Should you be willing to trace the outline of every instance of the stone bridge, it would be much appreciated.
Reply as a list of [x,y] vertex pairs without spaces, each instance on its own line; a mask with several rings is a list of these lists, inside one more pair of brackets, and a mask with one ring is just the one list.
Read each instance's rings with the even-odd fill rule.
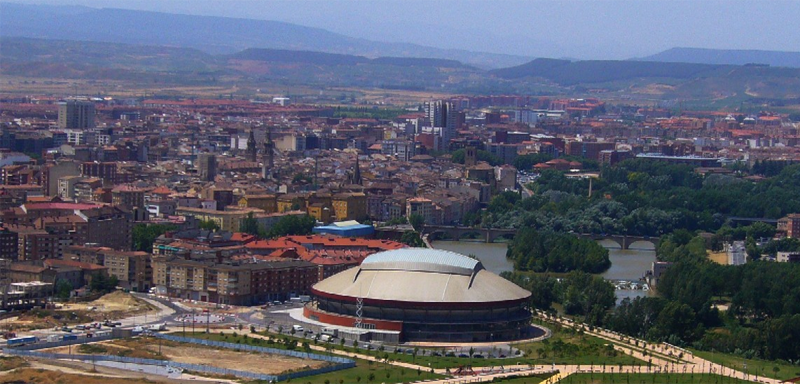
[[471,239],[482,240],[488,243],[492,243],[501,238],[509,240],[516,234],[517,229],[489,228],[479,228],[451,226],[429,225],[425,225],[422,233],[430,237],[440,237],[444,239],[453,240]]
[[[438,238],[452,240],[474,239],[490,243],[494,242],[500,239],[510,240],[516,235],[517,229],[497,228],[479,228],[437,225],[426,225],[423,230],[423,234],[434,239]],[[659,237],[650,237],[619,235],[587,234],[573,234],[580,237],[597,241],[608,240],[615,242],[622,249],[643,249],[643,243],[648,243],[655,247],[659,241]]]

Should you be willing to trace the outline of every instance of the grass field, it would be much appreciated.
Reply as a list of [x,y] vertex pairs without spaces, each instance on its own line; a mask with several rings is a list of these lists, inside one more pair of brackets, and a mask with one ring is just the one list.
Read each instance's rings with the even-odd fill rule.
[[776,379],[785,380],[800,377],[800,366],[790,364],[783,362],[762,360],[758,359],[746,359],[736,355],[713,352],[693,350],[693,353],[697,356],[712,362],[720,364],[726,367],[732,368],[737,370],[744,371],[744,364],[746,364],[748,374],[749,373]]
[[540,383],[553,375],[549,374],[537,374],[535,375],[526,376],[522,377],[504,378],[495,378],[491,383],[516,384],[535,384]]
[[22,357],[12,356],[4,356],[0,358],[0,371],[7,371],[18,368],[25,367],[29,365]]
[[[463,366],[479,366],[483,367],[522,364],[536,365],[563,364],[581,364],[585,365],[605,363],[611,365],[644,365],[646,362],[616,351],[606,341],[589,335],[581,334],[569,329],[561,329],[550,338],[542,341],[514,344],[514,347],[522,351],[521,355],[515,356],[506,348],[498,349],[492,353],[497,356],[504,354],[510,357],[504,358],[475,358],[448,356],[444,356],[446,351],[438,350],[443,356],[423,355],[421,351],[415,355],[410,353],[395,353],[394,347],[388,347],[384,350],[369,350],[362,348],[353,348],[351,343],[347,343],[343,346],[337,343],[327,344],[318,341],[317,345],[348,352],[370,355],[382,360],[388,359],[392,361],[404,362],[437,369],[452,368]],[[260,333],[264,335],[282,339],[286,337],[302,342],[313,344],[313,340],[299,338],[271,333]],[[455,353],[456,356],[463,353],[469,355],[468,347]],[[413,347],[403,346],[403,350],[413,349]]]
[[559,382],[561,384],[608,384],[612,383],[631,384],[729,384],[749,383],[746,381],[717,375],[703,374],[645,374],[634,373],[628,374],[601,374],[576,374],[568,376]]

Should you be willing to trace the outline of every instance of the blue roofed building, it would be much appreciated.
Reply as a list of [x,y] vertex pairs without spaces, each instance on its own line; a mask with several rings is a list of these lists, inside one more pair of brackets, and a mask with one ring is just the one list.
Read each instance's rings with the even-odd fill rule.
[[313,228],[313,233],[320,234],[330,234],[345,237],[372,237],[376,229],[371,225],[361,224],[353,220],[349,221],[337,222],[324,226],[318,226]]

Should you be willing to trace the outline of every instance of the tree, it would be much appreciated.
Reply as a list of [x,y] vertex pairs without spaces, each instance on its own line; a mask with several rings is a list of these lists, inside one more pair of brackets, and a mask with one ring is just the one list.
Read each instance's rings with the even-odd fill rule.
[[419,232],[413,231],[408,231],[401,234],[400,242],[405,244],[411,247],[426,247],[425,243],[421,238]]
[[218,223],[212,220],[200,220],[199,224],[199,228],[202,229],[212,231],[216,231],[220,230],[220,227]]
[[408,222],[411,224],[415,231],[420,232],[425,224],[425,218],[422,216],[418,214],[411,214],[408,218]]
[[72,284],[68,281],[64,279],[58,279],[55,286],[55,291],[56,297],[62,300],[66,300],[70,298],[71,292],[73,288]]
[[115,276],[108,276],[104,274],[95,274],[92,278],[90,285],[90,290],[96,292],[101,293],[105,293],[110,292],[114,290],[118,284],[118,278]]
[[256,236],[259,234],[259,228],[257,220],[254,217],[254,212],[249,212],[246,218],[242,219],[240,226],[240,231],[244,233],[250,234]]
[[408,224],[408,220],[405,216],[401,216],[392,219],[386,222],[385,221],[385,225],[390,226],[397,225],[401,225]]
[[288,215],[282,218],[268,230],[265,237],[272,238],[291,235],[307,235],[311,233],[313,228],[316,223],[315,219],[313,217],[306,215]]
[[135,224],[132,231],[133,249],[136,251],[144,251],[149,253],[153,251],[153,246],[154,240],[166,232],[175,230],[178,228],[174,225],[162,224]]
[[568,272],[574,270],[579,270],[591,273],[599,273],[609,268],[611,263],[608,257],[608,251],[592,240],[580,238],[571,234],[558,233],[549,231],[538,231],[529,227],[519,229],[517,234],[508,246],[507,257],[514,262],[515,270],[541,272]]
[[[479,161],[483,161],[488,163],[493,166],[502,165],[503,161],[499,158],[495,156],[488,151],[482,150],[476,150],[476,159]],[[459,149],[452,152],[451,155],[451,162],[459,164],[465,164],[465,149]]]

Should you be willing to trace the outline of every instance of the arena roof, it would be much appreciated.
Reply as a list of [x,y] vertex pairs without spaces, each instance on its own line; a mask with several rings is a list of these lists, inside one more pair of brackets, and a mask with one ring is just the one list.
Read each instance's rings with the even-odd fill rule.
[[529,292],[491,272],[485,270],[480,262],[469,257],[452,252],[419,248],[406,248],[376,253],[366,258],[358,268],[352,268],[330,277],[316,284],[313,288],[314,294],[351,301],[358,297],[364,298],[365,303],[374,302],[440,303],[484,303],[523,300],[531,296]]
[[483,268],[479,261],[454,252],[423,248],[405,248],[395,250],[377,253],[366,258],[361,265],[361,270],[393,270],[422,271],[471,275],[479,269]]

